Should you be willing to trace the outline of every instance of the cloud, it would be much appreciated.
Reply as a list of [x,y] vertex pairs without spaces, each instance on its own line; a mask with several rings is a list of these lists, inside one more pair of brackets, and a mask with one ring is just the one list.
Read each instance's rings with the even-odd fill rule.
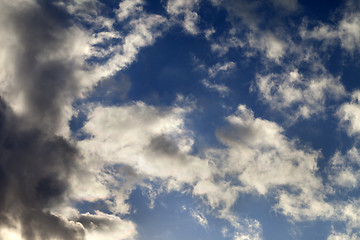
[[342,187],[350,189],[357,187],[360,180],[360,175],[358,171],[360,167],[360,156],[357,148],[354,147],[349,150],[343,156],[338,150],[330,160],[329,179],[332,181],[333,185]]
[[[20,237],[26,239],[49,239],[53,238],[70,239],[84,239],[84,230],[82,226],[63,217],[52,214],[51,209],[68,200],[69,186],[69,177],[77,170],[79,157],[76,147],[68,140],[58,135],[66,135],[67,129],[67,120],[71,114],[71,101],[77,90],[77,85],[73,82],[78,60],[87,50],[80,46],[82,35],[77,27],[63,28],[68,24],[67,19],[60,20],[57,14],[62,14],[63,10],[44,4],[37,4],[32,1],[1,2],[1,36],[0,41],[4,49],[0,57],[0,63],[3,70],[0,79],[0,90],[1,94],[0,107],[0,190],[0,228],[5,237]],[[78,52],[73,55],[72,51]]]
[[[300,7],[297,1],[273,1],[269,4],[262,1],[225,1],[216,6],[226,10],[228,14],[227,22],[231,25],[230,29],[222,33],[220,37],[208,36],[212,51],[220,56],[226,56],[230,49],[238,49],[244,58],[256,60],[261,67],[256,75],[250,91],[257,91],[261,100],[272,108],[284,113],[290,123],[301,119],[308,119],[314,116],[322,116],[326,111],[328,103],[339,100],[347,95],[346,91],[341,82],[341,76],[334,75],[327,70],[326,65],[328,60],[324,59],[322,51],[314,43],[293,33],[291,28],[282,22],[287,14],[295,14]],[[356,36],[356,14],[352,15],[347,14],[348,18],[341,26],[347,26],[340,32],[348,32],[349,38],[347,45],[351,46],[352,36]],[[270,18],[262,11],[267,7],[274,7],[273,11],[280,12],[287,8],[288,13],[284,15],[280,14]]]
[[203,227],[206,228],[208,226],[208,222],[205,216],[201,212],[193,210],[191,210],[190,213],[193,218]]
[[237,178],[241,183],[239,187],[239,192],[251,192],[255,191],[259,194],[266,194],[270,192],[276,193],[279,202],[276,206],[281,212],[298,220],[305,219],[314,219],[319,216],[327,217],[331,215],[333,210],[331,206],[325,202],[325,191],[322,184],[322,180],[316,176],[317,172],[317,159],[320,153],[309,149],[300,149],[296,146],[295,141],[288,140],[283,134],[283,129],[275,123],[259,118],[254,118],[254,113],[243,105],[240,105],[236,113],[227,117],[229,125],[217,131],[217,138],[228,147],[227,152],[228,159],[227,163],[223,170],[232,176]]
[[265,54],[267,58],[273,60],[277,63],[280,63],[280,60],[284,55],[288,47],[288,45],[283,41],[279,39],[272,34],[268,33],[264,33],[259,36],[250,34],[249,37],[249,44],[251,48],[257,48]]
[[168,0],[166,7],[167,12],[173,17],[174,21],[180,22],[180,23],[188,33],[195,35],[199,33],[199,30],[197,25],[199,21],[199,16],[196,11],[200,2],[197,0]]
[[343,103],[338,109],[336,114],[340,120],[340,124],[346,129],[349,136],[357,136],[360,132],[360,126],[359,122],[360,116],[360,107],[359,103],[360,97],[360,91],[354,91],[351,96],[351,101],[348,103]]
[[341,47],[347,51],[351,53],[359,49],[360,45],[360,15],[359,17],[360,9],[360,4],[356,1],[346,1],[346,7],[341,11],[342,18],[338,20],[335,24],[330,24],[318,23],[314,28],[310,29],[305,25],[301,28],[300,33],[303,39],[313,39],[323,41],[325,45],[329,46],[340,43]]
[[[228,14],[227,20],[231,28],[220,37],[212,38],[209,34],[207,38],[211,43],[211,48],[213,52],[217,53],[221,56],[225,55],[231,48],[242,48],[242,54],[248,57],[257,56],[261,54],[265,61],[269,60],[280,64],[282,59],[287,53],[291,53],[295,49],[291,36],[287,34],[287,30],[284,21],[284,16],[294,13],[298,9],[298,5],[297,1],[282,1],[278,0],[268,1],[263,1],[259,0],[255,1],[242,0],[240,1],[225,1],[213,4],[226,10]],[[268,17],[264,9],[275,11],[276,14]]]
[[0,106],[0,151],[1,155],[0,162],[0,187],[1,191],[0,198],[0,228],[5,231],[16,234],[21,233],[22,238],[26,239],[49,239],[54,237],[64,239],[83,239],[84,233],[82,226],[68,221],[67,219],[54,215],[49,209],[67,200],[69,185],[68,179],[77,169],[77,163],[78,153],[71,143],[61,137],[49,135],[38,128],[23,128],[24,120],[14,115],[9,107],[1,99]]
[[359,238],[359,235],[357,234],[353,234],[341,233],[334,231],[333,231],[329,237],[328,236],[327,240],[354,240]]
[[339,99],[347,95],[339,79],[326,72],[306,75],[299,73],[298,69],[294,69],[280,74],[257,75],[256,86],[262,99],[269,104],[271,108],[281,111],[294,112],[294,119],[301,118],[307,119],[314,115],[318,115],[324,112],[327,99]]
[[79,215],[77,221],[81,223],[86,229],[86,240],[94,240],[101,239],[105,238],[111,240],[127,240],[136,239],[137,233],[135,224],[129,221],[125,221],[116,216],[103,213],[97,210],[94,214],[87,213]]
[[236,66],[237,65],[233,62],[226,62],[222,64],[220,63],[218,63],[209,68],[208,71],[209,76],[212,78],[217,77],[215,76],[221,72],[226,72],[230,70],[235,68]]
[[222,97],[223,97],[229,93],[230,91],[230,89],[226,86],[222,84],[220,84],[212,83],[205,79],[204,78],[201,82],[205,87],[211,90],[217,91]]
[[[102,199],[107,203],[110,210],[116,213],[125,214],[129,212],[131,208],[126,202],[135,187],[140,186],[151,189],[155,195],[162,191],[190,191],[194,197],[198,197],[211,207],[213,215],[227,220],[237,229],[247,230],[247,223],[231,214],[230,208],[236,201],[240,186],[235,186],[221,178],[230,169],[221,167],[223,163],[216,156],[225,154],[222,158],[226,159],[226,154],[220,150],[207,150],[204,156],[192,155],[193,136],[191,131],[187,130],[185,123],[185,116],[193,107],[180,102],[171,107],[164,108],[151,106],[141,102],[135,102],[129,105],[108,107],[96,106],[90,111],[88,122],[84,126],[82,130],[92,137],[77,142],[86,160],[82,164],[92,177],[90,182],[86,177],[87,186],[94,185],[91,189],[105,189],[103,196],[94,192],[93,200]],[[78,188],[83,185],[80,180],[79,186],[75,186],[75,198],[80,199],[85,198],[91,201],[87,193]],[[204,216],[196,214],[196,218],[204,225],[206,222]],[[144,183],[149,181],[161,187],[157,189]]]
[[[122,30],[126,33],[120,32],[119,34],[113,27],[102,29],[93,29],[100,32],[93,35],[95,43],[93,47],[94,56],[97,53],[101,53],[100,57],[95,59],[97,60],[87,67],[91,70],[80,75],[81,79],[83,79],[82,84],[90,88],[99,81],[110,77],[119,71],[129,66],[136,58],[141,48],[148,46],[153,44],[157,38],[161,36],[171,25],[167,18],[154,14],[149,14],[144,11],[141,6],[141,2],[135,5],[129,4],[125,10],[119,6],[118,14],[125,14],[124,17],[134,11],[134,14],[126,18],[121,17],[120,21],[126,20],[126,27]],[[117,36],[109,39],[117,39],[116,44],[112,45],[109,45],[108,40],[103,36]],[[124,13],[121,11],[129,11],[129,13]],[[122,2],[119,4],[124,4],[128,2]]]
[[80,29],[75,26],[64,28],[67,20],[58,19],[55,14],[66,14],[60,9],[55,9],[53,14],[45,5],[37,5],[32,2],[15,1],[11,3],[1,3],[1,14],[2,22],[0,43],[5,47],[0,57],[0,62],[3,70],[0,76],[0,94],[10,105],[16,113],[23,116],[29,126],[41,126],[44,131],[55,132],[65,135],[69,132],[67,122],[72,113],[71,104],[78,91],[78,85],[75,80],[76,71],[81,67],[79,61],[88,50],[85,43],[86,37]]
[[[84,170],[78,166],[82,158],[74,141],[70,140],[69,121],[73,113],[72,104],[75,99],[81,97],[97,82],[109,73],[103,73],[100,78],[86,79],[91,81],[85,81],[84,77],[98,67],[90,68],[85,60],[96,55],[99,49],[94,46],[94,42],[99,43],[97,37],[101,38],[100,42],[119,35],[108,32],[94,36],[67,14],[77,14],[78,20],[91,22],[91,15],[98,20],[92,22],[94,28],[101,26],[110,27],[108,19],[96,16],[99,5],[91,1],[80,1],[68,2],[56,1],[49,3],[42,1],[19,1],[2,2],[0,7],[2,23],[0,29],[1,34],[0,41],[4,49],[0,55],[0,62],[2,70],[0,77],[0,156],[0,225],[1,239],[80,239],[85,239],[98,230],[88,229],[76,219],[71,219],[55,209],[65,205],[72,206],[71,202],[77,173],[84,177],[92,175],[80,174]],[[109,225],[109,229],[118,232],[123,230]],[[102,227],[101,233],[105,234],[107,228]],[[94,7],[95,9],[84,7],[84,5]],[[134,223],[126,222],[130,225]]]
[[259,240],[263,239],[262,236],[262,231],[260,223],[257,221],[256,220],[252,221],[247,220],[247,230],[241,232],[237,232],[234,237],[233,239],[236,240]]
[[[130,105],[119,107],[107,107],[97,106],[89,114],[89,120],[84,126],[82,130],[92,137],[79,142],[79,146],[85,155],[87,168],[94,176],[94,185],[102,185],[109,193],[102,197],[115,198],[113,210],[125,214],[130,208],[123,209],[126,200],[136,184],[142,185],[144,179],[154,180],[158,179],[162,180],[165,187],[170,190],[178,190],[185,184],[192,184],[199,179],[204,179],[210,176],[212,170],[207,161],[189,154],[192,148],[193,140],[190,132],[184,128],[184,116],[190,109],[177,106],[162,109],[147,105],[142,102],[137,102]],[[117,182],[114,178],[122,178],[122,168],[126,166],[128,174],[123,176],[126,183]],[[76,192],[80,198],[83,193],[85,198],[87,194],[78,190]],[[105,171],[104,167],[116,167],[111,171]]]

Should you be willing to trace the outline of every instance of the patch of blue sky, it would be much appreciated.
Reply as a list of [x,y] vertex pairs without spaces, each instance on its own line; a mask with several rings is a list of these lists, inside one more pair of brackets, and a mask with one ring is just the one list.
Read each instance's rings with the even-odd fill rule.
[[[227,221],[216,218],[210,214],[206,214],[206,210],[203,206],[201,200],[194,198],[190,195],[177,192],[164,193],[157,196],[156,201],[153,208],[149,208],[149,199],[143,194],[142,190],[138,188],[132,192],[129,201],[133,204],[134,213],[129,216],[129,218],[138,224],[139,239],[144,240],[151,238],[152,239],[164,240],[171,239],[177,240],[186,239],[206,239],[210,240],[225,239],[221,231],[224,228],[229,227]],[[201,211],[208,221],[208,225],[201,225],[196,218],[191,215],[192,211]]]

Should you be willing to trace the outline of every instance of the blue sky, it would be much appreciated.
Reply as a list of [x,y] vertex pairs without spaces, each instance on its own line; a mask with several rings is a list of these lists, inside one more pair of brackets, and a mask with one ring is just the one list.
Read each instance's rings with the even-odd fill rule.
[[360,112],[360,5],[359,1],[243,0],[59,0],[53,1],[15,0],[0,3],[0,43],[3,49],[0,56],[0,217],[0,240],[56,239],[159,240],[179,239],[282,240],[296,239],[353,240],[360,238],[360,179],[359,126]]

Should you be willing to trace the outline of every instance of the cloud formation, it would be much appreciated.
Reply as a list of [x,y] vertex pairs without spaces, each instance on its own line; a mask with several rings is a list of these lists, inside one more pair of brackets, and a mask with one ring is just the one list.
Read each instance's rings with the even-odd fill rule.
[[[333,227],[327,239],[357,239],[359,235],[359,201],[353,192],[359,185],[360,156],[357,144],[360,131],[359,91],[355,90],[350,94],[345,89],[341,75],[329,70],[324,50],[337,44],[354,58],[359,46],[359,5],[350,0],[341,12],[341,18],[332,24],[317,22],[313,28],[304,19],[302,25],[290,30],[293,26],[283,22],[290,16],[296,16],[302,8],[297,0],[250,1],[214,0],[210,2],[177,0],[161,1],[161,10],[152,10],[144,0],[123,0],[112,9],[97,0],[51,1],[16,0],[0,3],[0,42],[2,49],[0,56],[0,205],[0,239],[136,239],[139,227],[128,218],[134,211],[131,196],[135,189],[140,188],[148,193],[150,208],[154,208],[157,195],[174,191],[194,198],[205,211],[192,210],[188,213],[206,230],[212,218],[228,221],[222,236],[236,240],[262,240],[263,230],[260,220],[238,214],[236,204],[241,196],[263,197],[271,202],[271,209],[292,222],[323,220],[346,225],[343,229]],[[216,120],[204,119],[214,124],[205,125],[208,136],[212,134],[215,144],[197,147],[204,130],[193,129],[194,115],[208,113],[192,94],[198,92],[185,89],[190,98],[180,94],[171,97],[176,100],[159,105],[147,103],[145,98],[127,94],[133,85],[129,79],[123,80],[110,98],[120,98],[122,102],[95,102],[91,97],[104,94],[113,77],[136,61],[141,49],[152,45],[176,26],[181,26],[187,38],[207,44],[208,58],[200,67],[205,75],[193,81],[220,94],[224,112],[211,112],[220,116]],[[231,96],[238,93],[221,82],[224,76],[230,76],[235,68],[247,69],[238,63],[239,58],[257,62],[243,85],[249,86],[264,106],[281,113],[287,121],[307,120],[334,113],[339,122],[339,131],[344,130],[355,144],[334,150],[323,157],[320,150],[304,144],[297,137],[288,137],[286,125],[264,118],[255,102],[251,108]],[[203,12],[206,6],[225,15],[223,32],[216,24],[204,24]],[[86,115],[76,130],[70,129],[71,120],[77,118],[77,112]],[[79,210],[78,205],[90,208],[96,203],[103,203],[103,209]],[[269,7],[276,18],[264,14]],[[96,92],[102,81],[104,90]],[[352,99],[346,102],[340,102],[350,95]],[[350,194],[341,198],[338,193]]]

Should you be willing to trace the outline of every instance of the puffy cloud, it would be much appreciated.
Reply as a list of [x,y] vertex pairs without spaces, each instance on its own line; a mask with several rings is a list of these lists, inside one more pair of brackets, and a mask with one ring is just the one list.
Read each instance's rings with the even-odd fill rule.
[[325,72],[321,74],[316,74],[305,76],[296,69],[279,74],[257,75],[256,86],[259,91],[261,98],[271,106],[271,108],[282,111],[290,112],[294,112],[294,121],[298,118],[304,118],[306,119],[323,112],[325,108],[326,100],[329,99],[339,99],[342,97],[346,96],[346,92],[339,79],[334,77],[330,74]]
[[284,213],[298,220],[303,219],[313,219],[319,216],[330,216],[333,210],[331,206],[325,202],[325,191],[320,178],[316,176],[318,152],[308,149],[298,149],[294,141],[288,140],[283,134],[283,129],[275,123],[259,118],[255,118],[253,112],[240,104],[236,113],[227,117],[229,125],[217,131],[217,136],[228,148],[228,164],[224,167],[225,171],[238,179],[242,183],[239,187],[239,191],[244,192],[250,192],[254,191],[260,194],[266,194],[270,191],[277,192],[279,202],[276,207]]
[[86,240],[94,240],[101,239],[105,238],[111,240],[127,240],[136,239],[137,233],[135,224],[129,221],[123,220],[116,216],[103,213],[97,210],[94,214],[87,213],[79,215],[77,221],[81,223],[85,227],[86,231]]
[[197,0],[168,0],[166,7],[167,12],[173,16],[175,21],[179,21],[187,32],[195,35],[199,33],[199,30],[197,24],[199,20],[199,17],[196,11],[198,7],[199,1]]
[[[166,108],[161,108],[147,105],[142,102],[136,102],[130,105],[110,107],[95,106],[90,112],[88,121],[84,126],[82,130],[91,137],[77,142],[86,159],[83,165],[93,177],[90,183],[86,177],[87,185],[93,184],[105,190],[104,195],[98,194],[93,199],[103,199],[112,211],[124,214],[129,212],[131,207],[125,203],[134,188],[139,185],[154,191],[161,191],[146,185],[144,180],[148,180],[164,187],[167,191],[187,189],[189,186],[193,196],[200,198],[211,207],[213,214],[218,217],[228,220],[238,231],[248,229],[248,224],[231,213],[231,208],[237,198],[241,188],[223,179],[230,170],[232,162],[221,162],[217,155],[226,161],[227,151],[208,149],[203,157],[195,156],[191,153],[194,139],[191,132],[185,128],[185,116],[191,108],[178,105]],[[88,193],[75,186],[74,192],[77,199],[88,198]],[[206,220],[203,215],[192,212],[192,216],[199,220],[205,226]]]
[[118,17],[119,21],[122,21],[131,16],[135,14],[138,14],[142,12],[143,10],[143,9],[142,5],[144,4],[142,0],[134,0],[136,1],[130,0],[126,0],[119,3],[119,7],[116,12],[117,14],[117,19]]
[[245,231],[237,232],[235,235],[233,239],[236,240],[261,240],[262,238],[262,231],[261,226],[259,222],[255,220],[251,221],[247,220],[246,223],[247,226],[245,227],[247,228]]
[[284,55],[289,47],[287,43],[284,41],[269,33],[261,33],[260,35],[256,34],[249,34],[248,39],[249,46],[254,49],[256,49],[264,53],[267,58],[272,60],[276,62],[276,63],[280,63],[280,60]]
[[[192,148],[193,140],[190,132],[184,128],[184,115],[189,109],[178,106],[162,109],[147,105],[142,102],[137,102],[130,105],[119,107],[105,107],[97,106],[89,113],[89,120],[82,129],[92,137],[81,141],[79,145],[85,156],[87,167],[94,176],[94,184],[99,185],[98,180],[109,192],[107,197],[117,198],[120,203],[114,203],[114,208],[119,212],[127,213],[128,209],[120,209],[125,205],[123,201],[127,198],[136,183],[141,185],[143,179],[155,180],[160,179],[165,182],[168,189],[179,189],[185,184],[191,184],[200,179],[207,179],[212,173],[211,167],[207,161],[189,154]],[[115,176],[121,178],[120,172],[124,170],[122,166],[128,166],[126,181],[131,183],[128,188],[115,180]],[[108,166],[115,166],[114,171],[104,170]],[[87,194],[78,190],[76,192],[80,198],[83,193],[85,198]],[[129,177],[134,176],[132,181]]]
[[330,236],[328,236],[327,240],[355,240],[359,238],[360,237],[356,234],[338,233],[340,232],[333,231]]
[[[1,35],[0,42],[4,48],[0,57],[0,63],[3,70],[0,76],[0,95],[7,101],[17,114],[23,115],[29,127],[40,126],[47,131],[67,135],[68,131],[67,122],[72,115],[71,103],[78,92],[78,85],[75,80],[76,71],[80,69],[81,61],[89,50],[86,43],[87,35],[75,26],[64,28],[64,23],[53,14],[43,5],[38,5],[31,1],[14,1],[10,3],[5,2],[1,3]],[[55,9],[59,14],[63,13],[63,9]]]
[[351,98],[352,98],[350,102],[348,103],[344,103],[338,108],[337,112],[337,116],[338,116],[340,120],[340,124],[344,127],[345,127],[349,136],[357,136],[360,132],[360,125],[359,121],[360,117],[360,106],[359,102],[360,98],[360,91],[356,91],[352,93]]
[[333,185],[339,186],[352,189],[355,188],[360,180],[360,175],[358,171],[360,167],[360,156],[358,151],[354,146],[343,156],[338,150],[333,156],[330,161],[329,177]]

